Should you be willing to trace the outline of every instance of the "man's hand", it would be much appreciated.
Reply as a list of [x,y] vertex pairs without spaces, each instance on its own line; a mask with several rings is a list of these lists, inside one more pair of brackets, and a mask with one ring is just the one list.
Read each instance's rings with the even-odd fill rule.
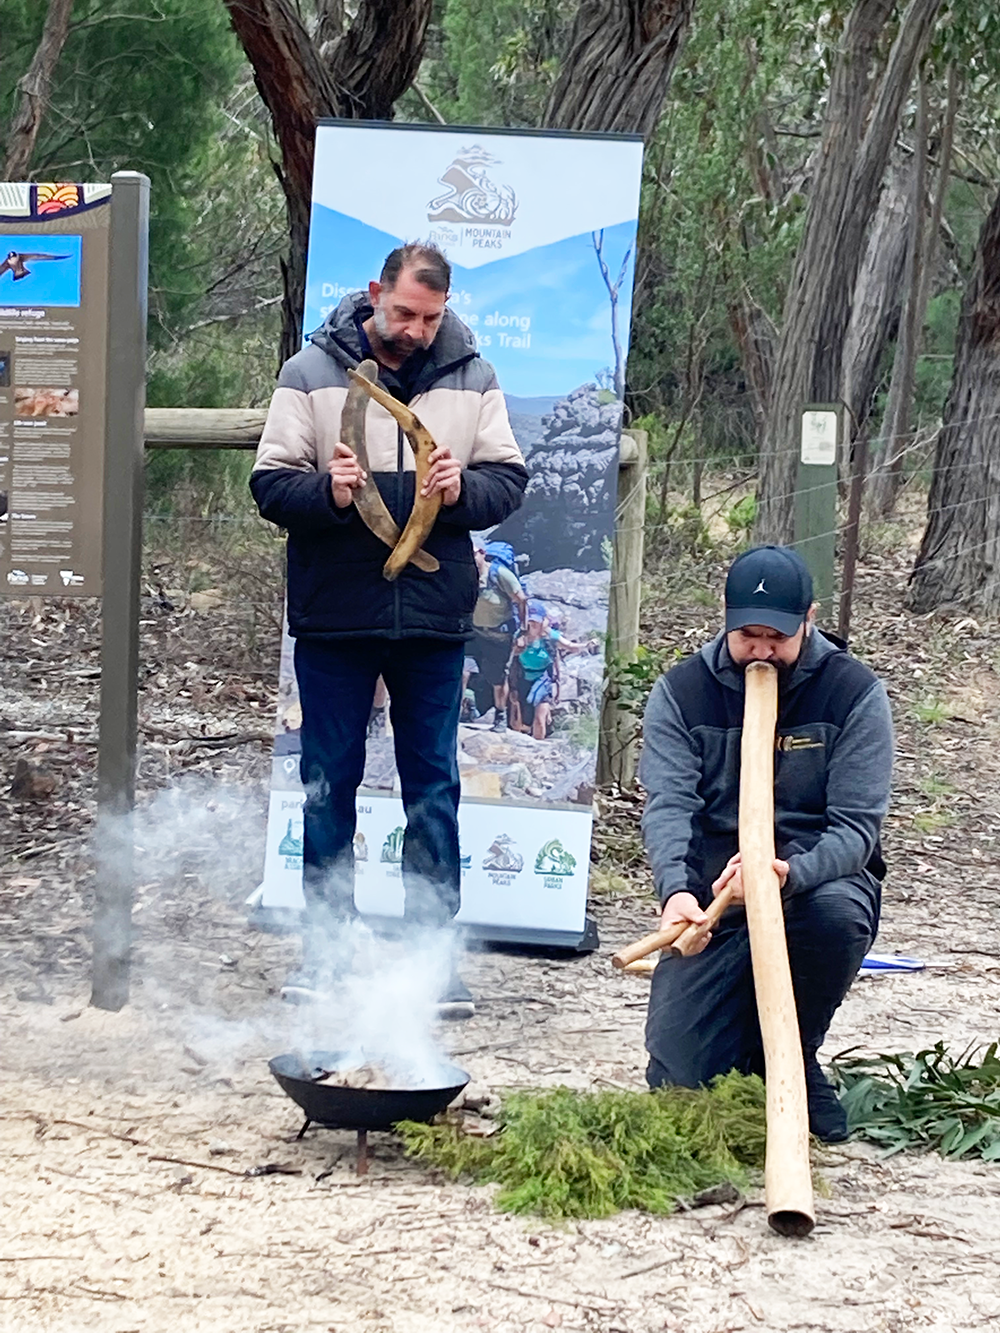
[[[664,905],[661,915],[660,930],[666,930],[680,923],[704,925],[706,916],[694,895],[688,892],[680,892],[672,895]],[[689,955],[700,953],[707,945],[711,938],[711,932],[706,930],[703,937],[697,940],[689,951]]]
[[334,502],[336,508],[347,508],[353,501],[353,493],[364,485],[367,478],[352,450],[342,442],[334,444],[333,455],[328,465]]
[[[729,861],[718,878],[711,885],[714,898],[727,886],[732,890],[732,902],[740,904],[745,903],[745,893],[742,881],[741,858],[740,853],[736,853]],[[779,887],[783,887],[789,872],[789,863],[776,857],[772,863],[773,868],[779,879]]]
[[420,492],[421,496],[428,497],[440,491],[443,505],[455,505],[460,498],[462,465],[458,460],[453,458],[449,449],[444,446],[436,446],[429,458],[429,470]]

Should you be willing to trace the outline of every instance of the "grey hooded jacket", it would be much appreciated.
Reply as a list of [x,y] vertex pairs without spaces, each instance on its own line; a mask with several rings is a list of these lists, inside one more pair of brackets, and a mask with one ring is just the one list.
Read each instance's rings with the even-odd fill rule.
[[[882,682],[836,642],[813,629],[793,670],[779,677],[779,705],[775,762],[776,853],[790,865],[785,896],[867,870],[878,881],[883,875],[878,833],[888,805],[894,744],[890,705]],[[738,804],[744,677],[729,654],[724,633],[662,676],[652,690],[645,713],[640,779],[648,794],[641,824],[661,903],[677,891],[693,892],[704,907],[711,899],[711,884],[738,847]]]

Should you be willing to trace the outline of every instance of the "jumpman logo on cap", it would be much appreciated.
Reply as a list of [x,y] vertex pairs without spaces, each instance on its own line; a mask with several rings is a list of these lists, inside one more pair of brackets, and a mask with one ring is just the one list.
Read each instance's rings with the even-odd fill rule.
[[757,586],[754,590],[754,595],[761,593],[767,595],[767,591],[765,585],[765,580],[762,578]]

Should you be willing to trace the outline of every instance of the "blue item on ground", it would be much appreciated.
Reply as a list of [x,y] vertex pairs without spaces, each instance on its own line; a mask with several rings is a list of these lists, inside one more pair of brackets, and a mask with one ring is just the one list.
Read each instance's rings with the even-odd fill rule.
[[923,970],[926,965],[921,961],[901,956],[892,956],[869,954],[863,960],[859,971],[871,973],[888,972],[909,972]]

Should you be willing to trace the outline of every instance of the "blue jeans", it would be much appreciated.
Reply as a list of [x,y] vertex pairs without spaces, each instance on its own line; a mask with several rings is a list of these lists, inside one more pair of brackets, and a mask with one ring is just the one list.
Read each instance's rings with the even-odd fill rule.
[[402,859],[406,918],[419,926],[442,927],[460,908],[460,861],[457,817],[460,787],[456,750],[465,644],[425,638],[391,640],[372,637],[326,641],[299,638],[295,645],[295,667],[302,711],[300,774],[305,789],[303,886],[309,924],[329,929],[355,914],[353,840],[356,829],[356,793],[364,774],[368,722],[377,678],[382,675],[389,693],[396,762],[406,820]]

